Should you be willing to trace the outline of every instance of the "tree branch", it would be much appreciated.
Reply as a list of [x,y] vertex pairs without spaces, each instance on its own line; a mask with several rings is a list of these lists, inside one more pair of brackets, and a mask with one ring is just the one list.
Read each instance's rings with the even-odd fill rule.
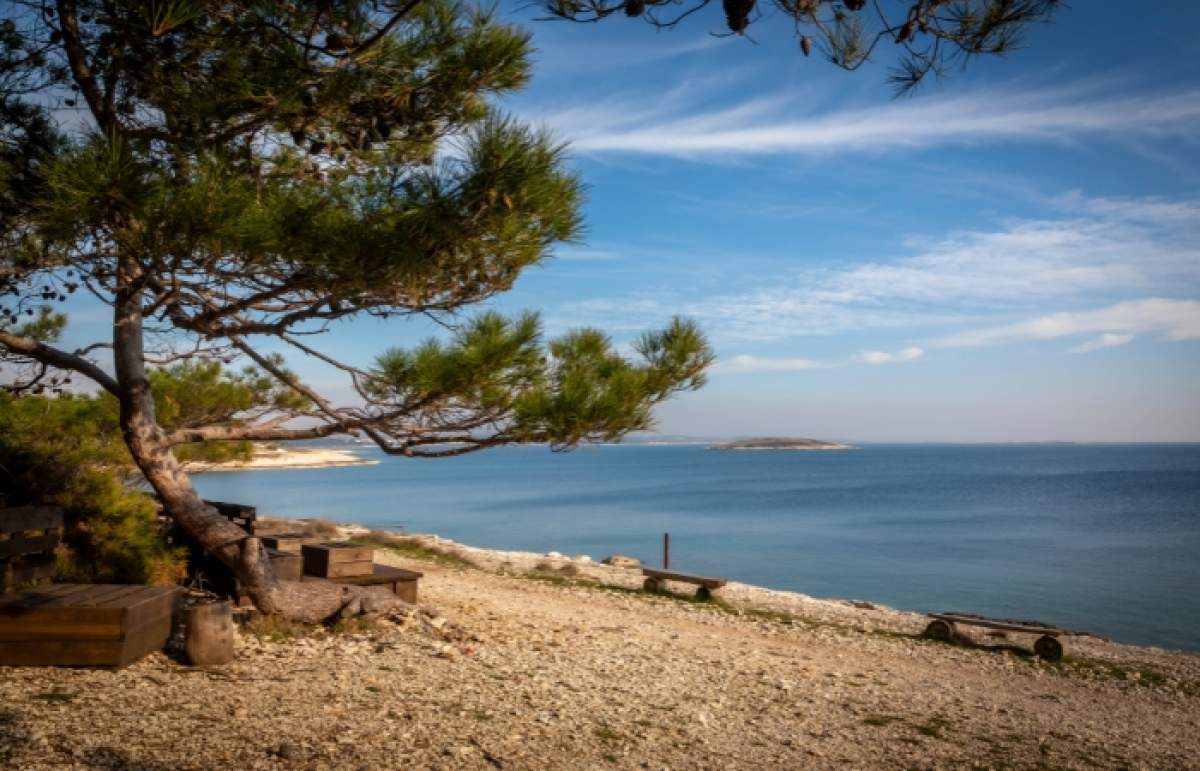
[[35,340],[6,332],[0,331],[0,346],[15,354],[29,358],[53,367],[75,371],[86,376],[114,395],[118,395],[120,389],[115,379],[103,371],[94,363],[80,356],[58,349]]

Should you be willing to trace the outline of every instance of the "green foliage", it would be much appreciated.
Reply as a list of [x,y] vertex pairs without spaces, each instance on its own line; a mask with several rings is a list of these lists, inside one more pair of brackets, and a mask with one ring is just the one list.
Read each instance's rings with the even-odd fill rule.
[[449,344],[432,339],[412,351],[394,349],[378,357],[373,377],[374,397],[382,403],[408,406],[427,405],[449,412],[468,412],[474,420],[455,426],[459,434],[437,433],[416,438],[409,447],[464,439],[464,433],[492,422],[507,421],[497,441],[547,441],[562,449],[584,441],[608,441],[653,426],[652,407],[676,391],[701,387],[712,355],[696,325],[678,318],[663,332],[644,336],[635,347],[643,362],[635,364],[618,353],[605,335],[593,329],[576,330],[550,342],[543,351],[539,319],[531,313],[509,320],[495,313],[484,313],[461,328]]
[[56,570],[57,579],[90,582],[170,582],[180,577],[185,556],[166,547],[157,530],[156,508],[151,497],[124,484],[130,463],[109,401],[91,397],[16,397],[0,393],[0,504],[10,506],[41,504],[62,506],[66,522],[64,541],[70,551],[61,555]]
[[[675,392],[698,387],[713,356],[696,327],[682,320],[637,342],[634,358],[623,356],[602,332],[580,329],[544,345],[536,315],[508,319],[489,313],[461,325],[451,340],[385,353],[370,370],[335,360],[309,346],[310,336],[354,315],[430,315],[458,324],[457,311],[511,288],[523,270],[581,232],[582,183],[568,167],[563,143],[498,111],[490,101],[524,85],[530,74],[530,37],[486,10],[453,0],[244,2],[78,0],[53,8],[22,4],[7,47],[10,68],[0,82],[0,141],[10,141],[0,159],[0,200],[16,201],[0,225],[0,287],[17,298],[0,305],[28,321],[34,298],[63,299],[78,283],[124,313],[110,340],[115,357],[132,346],[135,361],[177,362],[147,375],[164,440],[182,460],[221,460],[250,453],[246,438],[286,439],[314,433],[280,427],[300,417],[322,434],[364,432],[388,451],[436,457],[511,442],[544,441],[563,449],[584,441],[611,440],[651,425],[653,407]],[[265,337],[347,372],[365,404],[339,408],[299,381],[280,356],[256,348]],[[89,345],[86,354],[31,352],[28,336],[53,337],[62,323],[50,311],[15,342],[0,343],[0,357],[22,365],[16,389],[39,381],[46,366],[90,370],[71,360],[107,348]],[[120,381],[89,375],[123,397],[141,390],[127,357]],[[231,371],[222,367],[242,355],[257,368]],[[36,137],[47,140],[35,158],[20,154]],[[106,395],[97,407],[116,420],[115,402]],[[126,420],[137,399],[125,398]]]

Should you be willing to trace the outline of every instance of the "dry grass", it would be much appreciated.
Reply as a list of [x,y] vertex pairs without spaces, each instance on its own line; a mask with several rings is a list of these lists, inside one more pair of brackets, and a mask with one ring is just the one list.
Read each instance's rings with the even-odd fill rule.
[[474,563],[452,551],[440,548],[424,539],[418,537],[401,535],[384,531],[371,531],[367,534],[350,539],[352,543],[372,546],[379,549],[383,549],[404,557],[451,567],[467,569],[477,567]]

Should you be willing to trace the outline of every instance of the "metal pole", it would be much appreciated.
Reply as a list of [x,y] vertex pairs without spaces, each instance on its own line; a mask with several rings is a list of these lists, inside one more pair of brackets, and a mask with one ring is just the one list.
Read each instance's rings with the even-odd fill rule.
[[670,539],[669,532],[665,532],[663,540],[663,570],[669,570],[669,557]]

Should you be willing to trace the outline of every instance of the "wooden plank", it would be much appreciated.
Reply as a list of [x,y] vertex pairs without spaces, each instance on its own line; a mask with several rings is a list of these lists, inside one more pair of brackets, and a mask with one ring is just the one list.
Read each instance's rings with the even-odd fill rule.
[[962,615],[938,613],[927,613],[928,617],[950,622],[1000,630],[1042,635],[1056,636],[1064,634],[1064,630],[1052,627],[1040,626]]
[[306,576],[304,580],[327,580],[335,583],[365,586],[387,585],[400,599],[413,604],[417,604],[418,588],[418,580],[424,575],[420,572],[376,564],[371,575],[324,578],[319,579],[311,576]]
[[105,640],[83,639],[79,640],[45,639],[32,646],[29,641],[0,641],[0,666],[117,666],[125,651],[125,643],[119,639]]
[[172,625],[172,613],[168,611],[151,619],[126,635],[120,659],[115,666],[122,667],[135,662],[152,652],[156,650],[161,650],[166,644],[170,636]]
[[63,527],[63,514],[61,508],[55,507],[25,506],[4,509],[0,509],[0,533],[11,533],[29,530],[39,530]]
[[27,554],[37,554],[53,550],[60,541],[59,533],[53,533],[36,536],[27,536],[22,533],[17,533],[11,538],[0,540],[0,558],[10,557]]
[[262,536],[260,539],[265,547],[281,552],[300,554],[304,544],[315,544],[320,542],[322,538],[298,533],[284,533],[268,536]]
[[54,570],[54,559],[42,561],[23,561],[13,564],[8,564],[0,567],[0,588],[13,587],[48,579],[52,577]]
[[719,588],[727,584],[727,579],[719,577],[710,577],[665,570],[649,568],[643,568],[642,573],[646,576],[663,580],[668,580],[699,585],[709,589]]
[[95,639],[120,639],[152,620],[171,615],[178,595],[178,587],[149,587],[138,585],[61,585],[69,588],[43,592],[36,590],[19,595],[10,601],[0,601],[0,640],[37,640],[47,638],[70,640]]
[[328,565],[324,577],[329,578],[358,577],[356,576],[371,577],[374,565],[371,561],[360,561],[358,562],[341,562]]
[[416,580],[423,577],[423,573],[379,564],[375,564],[371,573],[356,576],[333,577],[329,579],[339,583],[355,585],[372,585],[388,583],[395,581]]

